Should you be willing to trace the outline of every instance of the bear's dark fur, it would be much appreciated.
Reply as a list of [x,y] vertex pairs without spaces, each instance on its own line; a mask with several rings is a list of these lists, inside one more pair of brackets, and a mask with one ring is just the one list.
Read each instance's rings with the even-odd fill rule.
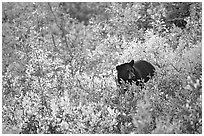
[[141,60],[134,62],[134,60],[130,61],[132,62],[122,64],[117,66],[116,65],[116,69],[118,73],[118,80],[119,84],[122,84],[122,79],[125,83],[129,83],[132,84],[132,81],[135,81],[136,85],[139,86],[143,86],[143,83],[147,82],[154,74],[155,69],[153,65],[146,61],[142,60]]

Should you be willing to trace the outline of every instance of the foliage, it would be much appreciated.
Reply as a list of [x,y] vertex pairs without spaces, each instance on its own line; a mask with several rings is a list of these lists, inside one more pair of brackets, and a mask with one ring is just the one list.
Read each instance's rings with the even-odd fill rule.
[[[202,134],[202,81],[201,77],[202,73],[201,44],[202,35],[201,22],[201,3],[2,3],[2,76],[2,127],[3,133],[40,134],[94,134],[137,133],[135,134],[160,133],[194,133]],[[128,62],[133,59],[138,60],[143,59],[149,61],[156,67],[156,75],[147,83],[143,89],[135,85],[124,84],[127,90],[125,94],[119,93],[125,89],[117,84],[115,66],[124,62]],[[174,14],[185,19],[187,22],[186,28],[180,28],[175,25],[168,27],[163,18],[173,19]],[[176,8],[180,8],[178,12],[165,15]]]

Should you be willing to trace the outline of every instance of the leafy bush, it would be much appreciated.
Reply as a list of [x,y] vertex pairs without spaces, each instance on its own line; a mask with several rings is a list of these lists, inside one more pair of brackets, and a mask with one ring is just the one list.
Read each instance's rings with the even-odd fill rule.
[[[162,19],[161,13],[166,11],[163,3],[106,3],[105,6],[101,3],[90,3],[86,5],[72,3],[74,9],[70,9],[65,10],[66,4],[62,7],[62,3],[3,3],[2,28],[3,69],[2,74],[2,127],[3,133],[40,134],[109,134],[128,133],[145,134],[149,133],[153,134],[164,133],[202,133],[202,102],[201,98],[202,94],[201,77],[202,73],[201,30],[201,8],[198,3],[190,3],[190,14],[188,17],[186,29],[182,29],[174,26],[168,31],[165,25],[162,25],[161,19]],[[143,89],[135,85],[131,85],[125,84],[127,90],[125,94],[121,94],[125,89],[117,84],[115,65],[130,61],[131,59],[138,60],[143,59],[152,63],[156,68],[155,76],[149,81],[145,85]],[[87,15],[85,24],[76,18],[80,12],[75,14],[70,10],[76,10],[78,5],[86,7],[92,18]],[[93,9],[90,10],[89,4],[92,4],[102,11],[101,15]],[[149,23],[141,26],[145,21]],[[169,3],[165,3],[166,5],[173,6]]]

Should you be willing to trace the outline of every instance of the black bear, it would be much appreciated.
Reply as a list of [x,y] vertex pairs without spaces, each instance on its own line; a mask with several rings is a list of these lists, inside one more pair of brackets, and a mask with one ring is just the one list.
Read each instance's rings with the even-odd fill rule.
[[132,84],[132,81],[135,81],[136,85],[139,86],[143,86],[142,82],[143,83],[147,82],[154,74],[155,69],[153,65],[146,61],[142,60],[141,60],[134,62],[134,60],[130,61],[132,62],[122,64],[117,66],[116,65],[116,69],[118,73],[118,80],[119,84],[122,84],[122,79],[125,83],[129,83]]

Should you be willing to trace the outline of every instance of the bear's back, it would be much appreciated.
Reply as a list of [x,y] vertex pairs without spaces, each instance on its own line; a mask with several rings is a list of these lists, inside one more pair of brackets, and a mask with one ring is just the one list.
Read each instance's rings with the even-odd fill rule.
[[143,60],[138,60],[140,61],[136,61],[133,66],[136,70],[140,71],[141,75],[141,78],[145,80],[145,82],[149,79],[149,75],[151,78],[154,74],[155,69],[153,65],[148,62]]

